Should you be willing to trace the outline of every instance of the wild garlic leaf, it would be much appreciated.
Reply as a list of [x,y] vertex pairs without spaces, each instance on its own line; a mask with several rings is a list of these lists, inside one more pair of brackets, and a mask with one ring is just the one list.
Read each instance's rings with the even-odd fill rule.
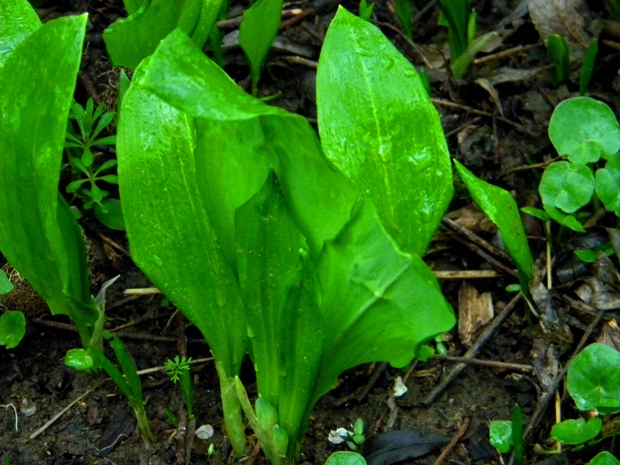
[[20,42],[22,42],[26,37],[39,28],[42,24],[35,10],[27,0],[0,1],[0,24],[2,24],[2,32],[0,36],[0,67],[2,66],[10,54]]
[[375,26],[349,13],[341,6],[327,33],[320,58],[317,79],[317,99],[320,136],[325,154],[357,187],[364,196],[373,202],[386,229],[404,251],[423,255],[436,230],[453,193],[450,159],[438,116],[414,68]]
[[0,145],[2,149],[0,160],[0,236],[0,249],[11,265],[19,271],[46,301],[53,314],[67,314],[78,325],[83,344],[88,344],[87,325],[94,322],[97,316],[96,310],[91,304],[85,249],[81,231],[67,205],[58,192],[59,177],[68,116],[72,101],[81,55],[87,15],[60,18],[49,22],[25,38],[9,56],[0,72],[0,88],[4,89],[0,103]]

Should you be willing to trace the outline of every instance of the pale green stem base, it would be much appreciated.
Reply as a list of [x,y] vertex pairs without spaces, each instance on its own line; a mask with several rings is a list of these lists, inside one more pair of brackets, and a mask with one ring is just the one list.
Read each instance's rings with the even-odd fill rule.
[[240,406],[236,391],[234,378],[229,378],[225,370],[220,362],[216,362],[216,368],[219,376],[225,428],[236,456],[241,458],[245,455],[247,447],[246,435]]

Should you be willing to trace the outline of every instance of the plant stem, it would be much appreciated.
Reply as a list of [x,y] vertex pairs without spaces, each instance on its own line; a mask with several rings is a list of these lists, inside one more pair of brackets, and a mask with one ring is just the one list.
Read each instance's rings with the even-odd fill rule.
[[221,362],[217,361],[215,364],[220,382],[221,396],[225,427],[235,454],[240,458],[245,455],[247,445],[244,425],[241,413],[241,409],[236,391],[234,378],[229,378]]

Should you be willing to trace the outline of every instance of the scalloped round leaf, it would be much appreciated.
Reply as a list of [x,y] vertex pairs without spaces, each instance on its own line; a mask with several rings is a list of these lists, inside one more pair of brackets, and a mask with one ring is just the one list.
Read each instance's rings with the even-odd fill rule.
[[545,206],[549,205],[557,208],[567,213],[572,213],[589,203],[595,188],[595,183],[593,174],[587,166],[563,161],[552,164],[548,167],[543,174],[539,188],[542,199]]
[[359,453],[344,451],[336,452],[329,456],[327,460],[324,465],[367,465],[365,460]]
[[26,321],[22,312],[18,311],[6,311],[0,318],[0,345],[4,345],[7,349],[11,349],[17,346],[24,336],[25,335]]
[[75,369],[78,371],[85,371],[91,369],[94,365],[93,358],[89,355],[87,351],[81,348],[75,348],[67,351],[65,358],[65,365]]
[[577,355],[570,365],[567,376],[567,388],[578,409],[583,410],[597,409],[601,413],[606,414],[620,412],[620,353],[607,345],[595,342],[587,347]]
[[591,418],[587,421],[583,418],[577,419],[570,419],[554,425],[551,430],[551,437],[555,440],[564,444],[575,445],[584,443],[597,436],[602,428],[602,418]]
[[620,216],[620,155],[616,154],[607,162],[605,168],[598,169],[595,176],[596,182],[596,193],[603,203],[607,211],[616,212],[616,215]]
[[565,100],[556,107],[550,120],[548,133],[552,143],[560,155],[568,155],[571,162],[583,164],[597,162],[600,157],[608,159],[620,150],[620,126],[612,110],[604,103],[588,97],[578,97]]

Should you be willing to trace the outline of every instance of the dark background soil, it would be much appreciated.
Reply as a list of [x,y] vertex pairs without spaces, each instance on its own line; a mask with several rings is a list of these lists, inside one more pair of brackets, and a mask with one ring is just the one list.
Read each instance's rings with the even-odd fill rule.
[[[165,409],[178,414],[183,404],[180,390],[161,371],[142,376],[147,411],[157,442],[147,448],[138,434],[129,404],[110,381],[73,371],[62,364],[66,350],[80,345],[77,334],[63,326],[67,321],[49,316],[45,304],[14,274],[17,290],[2,301],[3,308],[24,310],[28,319],[28,334],[18,348],[10,351],[0,348],[0,418],[0,453],[12,464],[177,464],[177,443]],[[434,99],[456,103],[460,109],[437,103],[452,154],[479,176],[512,191],[520,206],[540,206],[535,171],[510,171],[526,164],[526,156],[538,164],[556,156],[545,132],[553,108],[566,97],[576,95],[578,79],[556,89],[549,82],[545,47],[527,13],[518,13],[519,1],[474,0],[479,17],[479,34],[495,30],[508,30],[495,53],[515,47],[533,45],[515,54],[474,66],[465,80],[454,80],[446,67],[447,37],[444,29],[437,26],[438,8],[424,0],[412,1],[420,13],[413,26],[415,43],[436,68],[428,70]],[[408,373],[378,364],[345,372],[338,387],[318,403],[303,446],[303,461],[321,465],[331,452],[347,448],[327,442],[328,432],[342,426],[348,429],[360,417],[367,425],[367,437],[390,430],[416,430],[423,434],[437,434],[451,440],[467,420],[471,422],[460,442],[443,461],[454,464],[502,464],[499,454],[488,443],[488,421],[510,418],[515,402],[521,406],[527,422],[536,407],[541,390],[539,378],[531,373],[469,365],[429,407],[421,402],[454,363],[436,359],[413,366],[406,383],[410,392],[396,400],[397,409],[388,405],[394,378]],[[80,220],[88,240],[93,290],[115,275],[122,275],[109,292],[108,328],[122,335],[140,370],[160,366],[178,353],[179,334],[189,336],[188,355],[196,359],[211,356],[199,334],[157,296],[127,298],[123,290],[150,286],[121,248],[129,249],[125,234],[107,229],[87,214]],[[83,104],[89,96],[115,112],[117,72],[108,61],[101,36],[102,30],[125,13],[119,0],[46,1],[38,10],[44,21],[63,15],[89,12],[90,23],[76,97]],[[274,51],[265,68],[259,96],[283,94],[272,103],[303,115],[315,124],[314,68],[289,62],[290,52]],[[230,448],[223,432],[216,371],[209,361],[194,370],[197,424],[212,424],[216,434],[207,441],[195,439],[191,464],[230,462]],[[532,365],[532,348],[557,335],[544,332],[520,302],[512,315],[477,355],[481,359]],[[296,2],[284,7],[304,10],[320,4],[319,12],[281,31],[281,35],[315,51],[306,59],[316,62],[322,39],[339,2],[323,1],[314,3]],[[455,240],[454,236],[441,229],[425,260],[435,270],[489,270],[488,263]],[[619,55],[615,49],[602,47],[589,93],[609,103],[617,113],[619,102],[617,98]],[[385,1],[378,1],[374,13],[385,34],[417,66],[424,66],[419,53],[397,32],[401,27]],[[490,292],[497,314],[514,297],[503,289],[516,281],[512,276],[502,275],[496,278],[469,281],[480,292]],[[495,101],[479,82],[504,68],[533,71],[528,77],[494,85],[499,97]],[[226,71],[246,89],[249,83],[248,68],[239,48],[225,51]],[[540,268],[544,269],[544,236],[540,222],[524,217],[534,253],[538,255]],[[471,201],[457,180],[457,193],[450,210],[455,221],[463,218]],[[560,362],[564,364],[592,317],[578,314],[573,340],[566,343]],[[532,438],[532,442],[551,447],[546,438],[554,417],[550,408]],[[446,297],[458,309],[461,280],[443,280],[442,284]],[[492,241],[497,233],[475,214],[466,226]],[[466,350],[454,329],[446,342],[450,355],[462,355]],[[77,398],[81,399],[33,440],[30,435]],[[594,17],[608,19],[600,1],[588,3]],[[430,464],[436,461],[440,450],[406,463]],[[248,5],[232,2],[230,17],[238,16]],[[267,463],[257,449],[245,462]],[[251,394],[255,392],[250,365],[245,380]],[[527,447],[528,463],[542,461]],[[357,13],[357,2],[343,1],[349,10]],[[505,118],[514,124],[499,120],[499,101]],[[212,442],[216,452],[210,457],[205,453]],[[10,404],[17,408],[18,428],[15,432],[15,415]],[[570,463],[588,459],[573,455]],[[574,414],[566,402],[565,415]],[[223,27],[224,34],[235,27]]]

